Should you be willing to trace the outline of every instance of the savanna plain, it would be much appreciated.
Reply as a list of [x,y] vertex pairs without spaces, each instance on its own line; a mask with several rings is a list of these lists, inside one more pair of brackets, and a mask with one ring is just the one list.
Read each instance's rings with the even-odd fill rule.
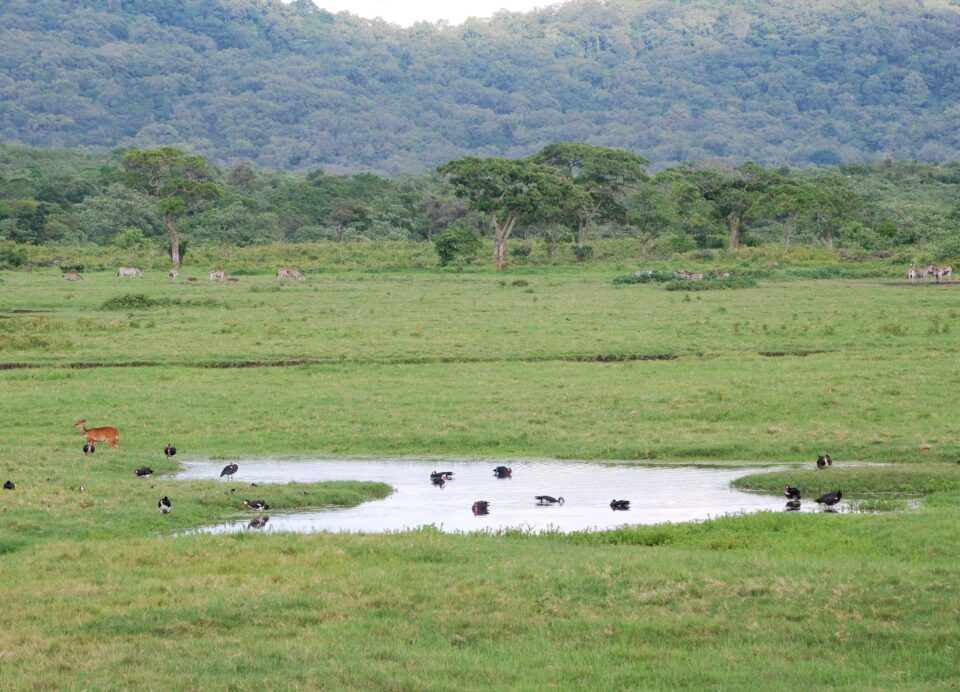
[[[960,286],[910,286],[897,279],[809,280],[770,277],[744,290],[667,291],[654,284],[615,285],[613,267],[504,273],[408,271],[315,273],[304,282],[279,283],[273,275],[244,275],[236,282],[169,283],[160,271],[124,281],[111,272],[87,272],[84,282],[68,283],[52,270],[5,272],[0,289],[0,474],[17,486],[0,494],[0,687],[226,689],[243,687],[432,689],[539,688],[956,688],[960,683],[960,415],[957,411],[960,344]],[[796,462],[796,469],[742,478],[738,486],[779,494],[784,484],[800,485],[806,499],[840,487],[861,511],[759,514],[587,533],[449,535],[432,528],[385,535],[193,534],[187,531],[243,512],[228,483],[171,480],[180,460],[321,457],[550,458],[664,463]],[[389,494],[389,486],[357,481],[258,487],[275,511],[355,504]],[[120,447],[84,456],[76,420],[120,429]],[[828,450],[836,466],[819,472],[812,461]],[[161,517],[156,501],[167,494],[173,512]],[[145,481],[132,473],[146,464],[156,473]],[[161,452],[169,441],[181,452],[170,461]]]

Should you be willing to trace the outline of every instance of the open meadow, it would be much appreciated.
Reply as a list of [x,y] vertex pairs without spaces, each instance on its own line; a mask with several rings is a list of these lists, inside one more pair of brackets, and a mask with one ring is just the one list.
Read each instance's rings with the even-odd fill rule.
[[[94,271],[72,284],[51,270],[3,272],[0,293],[0,478],[17,484],[0,498],[0,687],[223,689],[251,684],[283,688],[764,688],[782,684],[844,688],[954,688],[960,679],[960,412],[960,285],[888,285],[900,277],[848,280],[763,279],[755,289],[685,292],[650,284],[614,285],[615,271],[599,267],[503,273],[380,272],[324,273],[282,284],[272,275],[242,275],[237,282],[168,282],[165,273],[149,270],[143,280]],[[923,496],[920,507],[896,512],[745,515],[692,524],[641,526],[597,533],[449,535],[430,528],[390,535],[174,535],[241,512],[226,483],[169,480],[180,459],[290,457],[321,455],[523,458],[680,462],[803,461],[803,469],[740,479],[739,485],[778,494],[785,483],[804,483],[806,497],[837,488],[879,509],[886,492]],[[389,494],[389,487],[357,480],[258,488],[276,510],[354,504]],[[83,456],[79,421],[119,428],[121,447]],[[811,470],[823,450],[834,456],[834,469]],[[163,494],[175,504],[165,517],[156,508]],[[156,474],[146,481],[132,470],[148,464]],[[162,457],[168,441],[180,449],[174,461]],[[851,461],[889,462],[883,466],[844,466]]]

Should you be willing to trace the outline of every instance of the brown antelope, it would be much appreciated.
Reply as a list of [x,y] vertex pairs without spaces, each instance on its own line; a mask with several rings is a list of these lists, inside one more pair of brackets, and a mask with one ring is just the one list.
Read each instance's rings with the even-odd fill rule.
[[63,275],[64,280],[69,281],[84,281],[83,277],[79,273],[73,272],[68,272]]
[[212,281],[221,279],[225,279],[227,275],[226,274],[225,270],[219,269],[212,269],[209,276],[211,282]]
[[73,427],[80,430],[91,445],[95,442],[107,442],[110,447],[115,447],[119,448],[119,432],[116,428],[107,426],[87,429],[85,425],[85,418],[76,423]]
[[121,266],[118,270],[117,276],[123,278],[130,278],[134,277],[143,279],[143,272],[139,268],[133,267],[125,267]]

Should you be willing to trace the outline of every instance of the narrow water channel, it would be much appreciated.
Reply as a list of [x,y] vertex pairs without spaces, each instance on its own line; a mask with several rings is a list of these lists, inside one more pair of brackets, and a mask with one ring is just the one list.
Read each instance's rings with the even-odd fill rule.
[[[520,528],[532,531],[603,529],[629,524],[649,524],[702,520],[728,514],[784,510],[785,498],[741,491],[730,487],[730,481],[741,476],[783,467],[660,466],[564,461],[508,461],[380,459],[348,460],[238,460],[239,470],[233,480],[239,506],[242,499],[262,499],[270,503],[270,483],[346,480],[380,481],[396,489],[389,497],[345,509],[327,509],[285,513],[265,511],[269,519],[259,527],[249,525],[258,514],[238,511],[237,519],[201,529],[213,533],[250,530],[305,532],[323,531],[377,533],[432,525],[443,531],[462,532]],[[217,479],[225,461],[185,462],[177,480]],[[432,471],[453,471],[453,478],[440,487],[430,481]],[[565,498],[563,504],[541,505],[535,499],[539,494]],[[497,478],[492,470],[501,464],[512,468],[511,478]],[[481,500],[489,502],[489,514],[473,514],[473,503]],[[609,504],[614,500],[630,500],[629,511],[613,511]],[[803,500],[801,511],[816,511],[819,507],[811,500]]]

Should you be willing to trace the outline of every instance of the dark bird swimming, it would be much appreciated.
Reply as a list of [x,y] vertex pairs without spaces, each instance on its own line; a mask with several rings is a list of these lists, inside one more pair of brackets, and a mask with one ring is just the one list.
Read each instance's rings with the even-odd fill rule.
[[489,501],[475,501],[472,506],[472,513],[475,515],[485,515],[489,513]]
[[512,477],[512,468],[504,466],[498,466],[493,471],[494,475],[500,478],[505,478]]
[[552,496],[546,495],[543,495],[534,497],[539,501],[539,504],[562,504],[565,502],[563,497],[556,498]]
[[630,506],[630,500],[617,500],[615,499],[610,502],[610,508],[616,511],[619,510],[629,510]]
[[784,488],[784,493],[786,498],[790,500],[797,500],[801,499],[801,493],[798,488],[787,485]]
[[789,511],[795,511],[800,509],[801,503],[800,499],[789,499],[786,504],[786,509]]

